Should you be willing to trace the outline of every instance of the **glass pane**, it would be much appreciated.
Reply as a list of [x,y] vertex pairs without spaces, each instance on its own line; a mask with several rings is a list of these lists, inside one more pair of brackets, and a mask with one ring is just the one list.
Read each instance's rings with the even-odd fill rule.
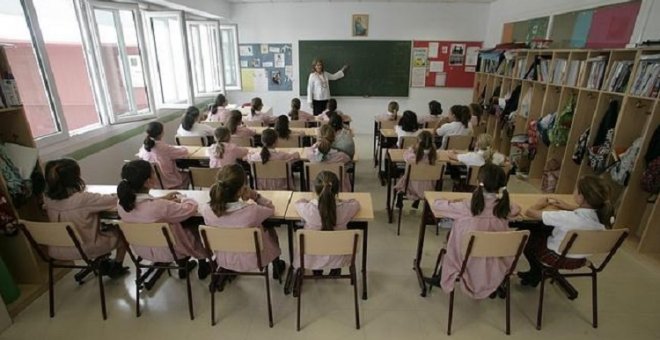
[[205,92],[204,79],[204,71],[201,58],[202,58],[201,46],[200,39],[200,33],[199,25],[190,25],[189,49],[189,53],[191,60],[193,68],[193,75],[196,93],[201,93]]
[[0,43],[12,45],[5,48],[9,66],[16,81],[21,98],[32,133],[35,138],[53,134],[61,131],[55,117],[44,85],[43,78],[34,53],[31,37],[25,19],[24,13],[19,0],[2,0],[0,8]]
[[120,10],[119,14],[125,47],[125,52],[127,57],[129,74],[132,85],[132,94],[135,102],[135,106],[139,112],[144,111],[149,109],[148,93],[146,86],[145,75],[143,71],[143,65],[136,27],[136,23],[133,12],[128,10]]
[[63,113],[68,129],[72,131],[100,123],[100,117],[95,104],[94,96],[86,63],[78,21],[72,0],[33,0],[44,41],[49,62],[55,81]]
[[213,73],[212,71],[213,77],[214,86],[219,92],[222,88],[221,69],[220,64],[221,66],[221,60],[219,54],[219,42],[218,29],[215,27],[211,27],[211,33],[210,38],[212,42],[212,48],[210,49],[211,53],[211,57],[213,68]]
[[151,20],[153,32],[154,45],[157,46],[156,51],[156,55],[162,100],[164,104],[175,104],[186,103],[188,99],[188,88],[186,72],[186,60],[184,52],[179,17],[153,17]]
[[225,81],[227,86],[238,86],[238,60],[236,60],[236,33],[234,27],[221,27],[222,41],[222,48],[223,58],[225,62],[224,65],[224,71]]
[[115,10],[95,9],[94,14],[96,20],[100,42],[100,52],[105,74],[105,81],[110,98],[112,112],[117,115],[126,113],[131,111],[131,109],[128,97],[126,80],[123,75],[123,62],[120,53],[121,48],[118,39],[118,33],[115,24]]
[[211,93],[220,91],[222,87],[220,75],[220,60],[218,56],[218,43],[217,26],[210,23],[191,23],[188,25],[189,41],[189,52],[192,64],[195,89],[195,94]]

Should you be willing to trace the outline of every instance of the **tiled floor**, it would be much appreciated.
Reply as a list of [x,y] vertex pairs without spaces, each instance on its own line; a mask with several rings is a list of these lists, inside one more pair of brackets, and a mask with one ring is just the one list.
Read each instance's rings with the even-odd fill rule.
[[[185,281],[164,277],[156,288],[142,298],[143,316],[135,318],[133,276],[106,282],[109,319],[102,322],[96,281],[78,287],[70,275],[59,282],[56,288],[56,317],[48,318],[48,300],[45,294],[17,317],[13,326],[0,335],[0,339],[194,339],[433,339],[445,337],[448,306],[448,296],[437,288],[426,298],[420,297],[412,265],[416,244],[420,211],[406,210],[401,235],[396,237],[396,224],[387,224],[384,210],[385,190],[377,184],[369,161],[370,149],[363,147],[360,151],[361,161],[358,168],[357,191],[371,191],[376,211],[376,220],[372,222],[369,237],[369,300],[360,302],[361,330],[355,330],[351,287],[345,282],[320,281],[307,283],[303,297],[302,332],[295,331],[296,300],[283,294],[280,285],[272,280],[275,325],[272,329],[268,327],[263,281],[256,278],[238,278],[222,293],[216,294],[219,322],[214,328],[210,324],[210,297],[206,283],[193,279],[196,320],[189,321],[185,293]],[[541,332],[534,328],[539,290],[521,287],[514,278],[512,289],[512,334],[508,338],[504,333],[504,300],[473,301],[458,293],[455,305],[453,339],[587,339],[660,339],[660,265],[623,248],[599,279],[599,329],[591,328],[590,282],[587,278],[573,281],[581,293],[578,299],[570,302],[552,285],[546,295],[544,327]],[[443,236],[429,232],[427,236],[423,267],[430,267]],[[514,192],[533,192],[534,188],[514,179],[508,186]],[[370,147],[370,136],[360,136],[361,145]],[[282,249],[287,247],[283,230],[279,230]]]

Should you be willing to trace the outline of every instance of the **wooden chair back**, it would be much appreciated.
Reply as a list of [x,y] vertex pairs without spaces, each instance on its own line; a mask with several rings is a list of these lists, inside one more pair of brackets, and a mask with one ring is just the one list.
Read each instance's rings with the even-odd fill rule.
[[206,248],[212,252],[252,253],[258,252],[259,254],[263,250],[262,237],[262,230],[256,227],[252,228],[234,227],[221,227],[201,225],[199,228],[201,236]]
[[462,136],[457,135],[453,136],[448,136],[444,137],[447,138],[446,149],[451,150],[469,150],[472,143],[472,136]]
[[[119,226],[128,244],[135,247],[168,247],[169,245],[167,239],[164,235],[172,235],[169,224],[167,223],[133,223],[119,222]],[[175,238],[170,237],[173,246],[175,243]]]
[[436,181],[442,179],[444,174],[445,164],[441,162],[436,161],[436,163],[431,165],[426,162],[421,161],[420,163],[414,164],[409,164],[408,166],[409,180],[414,181]]
[[401,143],[400,148],[403,149],[407,149],[416,145],[418,141],[418,137],[416,136],[405,136],[401,137]]
[[211,127],[214,129],[224,126],[224,124],[223,122],[215,121],[209,122],[211,121],[204,121],[202,123]]
[[614,250],[618,242],[627,236],[628,232],[628,229],[624,228],[623,229],[603,230],[572,230],[567,233],[559,248],[560,253],[566,252],[567,255],[578,254],[588,254],[592,255],[601,254],[609,254]]
[[189,170],[191,182],[193,189],[198,188],[210,188],[216,181],[216,177],[219,170],[218,168],[208,168],[190,167]]
[[307,180],[306,182],[308,191],[312,191],[313,183],[317,176],[323,171],[327,171],[331,172],[335,174],[339,180],[339,189],[343,188],[344,172],[344,168],[342,164],[338,163],[305,163],[305,175]]
[[238,146],[243,147],[253,147],[253,139],[252,137],[238,136],[231,136],[230,141],[232,143]]
[[282,160],[270,160],[265,164],[261,162],[256,162],[252,163],[252,175],[255,181],[255,186],[258,190],[258,179],[287,179],[287,187],[291,189],[290,176],[290,166],[288,161]]
[[302,142],[301,137],[300,135],[290,135],[288,139],[286,139],[278,138],[276,144],[278,148],[297,148],[302,146]]
[[468,232],[463,238],[461,248],[463,254],[467,255],[471,239],[472,241],[472,246],[468,256],[473,257],[512,257],[517,255],[518,251],[522,251],[530,234],[528,230],[523,230],[519,231],[492,232],[478,231]]
[[290,120],[289,123],[289,127],[292,128],[305,128],[306,126],[306,122],[303,120]]
[[206,146],[207,142],[207,138],[203,136],[177,136],[179,135],[175,136],[175,140],[177,145],[190,146]]
[[250,127],[262,127],[264,122],[260,121],[245,120],[243,121],[245,125],[245,126]]
[[70,230],[77,239],[80,240],[80,236],[72,223],[66,222],[39,222],[23,220],[19,222],[24,226],[26,231],[30,234],[33,240],[39,245],[61,247],[76,247],[73,239],[68,230]]
[[303,250],[304,255],[324,255],[328,256],[345,255],[351,255],[356,254],[359,250],[360,241],[362,234],[362,230],[342,230],[326,231],[303,229],[296,230],[296,243],[301,246],[304,237],[304,247],[298,248]]
[[471,166],[468,168],[467,179],[467,184],[471,186],[478,186],[480,182],[478,177],[479,171],[481,167],[479,166]]
[[394,129],[397,123],[397,121],[389,120],[383,120],[379,121],[380,125],[380,129]]

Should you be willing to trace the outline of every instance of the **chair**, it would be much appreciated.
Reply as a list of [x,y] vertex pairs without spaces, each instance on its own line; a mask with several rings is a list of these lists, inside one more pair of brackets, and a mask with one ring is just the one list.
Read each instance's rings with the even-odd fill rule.
[[[478,231],[472,231],[463,237],[461,247],[461,252],[464,257],[460,270],[455,282],[458,283],[462,281],[470,258],[490,258],[513,257],[513,261],[505,276],[504,280],[506,300],[506,334],[510,335],[510,276],[514,274],[517,263],[522,252],[529,237],[529,230],[521,231],[492,232]],[[447,335],[451,335],[451,329],[453,317],[454,294],[456,289],[456,285],[450,293],[449,311],[447,331]],[[442,249],[436,263],[436,271],[441,258],[447,249]]]
[[472,127],[473,131],[472,134],[475,138],[482,134],[486,133],[487,124],[480,124],[476,126],[474,126]]
[[162,179],[161,172],[160,168],[158,164],[154,162],[150,162],[150,164],[151,164],[155,174],[161,189],[165,189]]
[[265,280],[268,310],[269,326],[273,328],[272,306],[270,292],[268,263],[263,263],[261,256],[263,250],[262,237],[262,231],[258,228],[233,228],[229,227],[223,228],[201,225],[200,230],[201,238],[205,247],[210,255],[208,260],[213,263],[212,255],[216,252],[247,253],[252,253],[256,255],[258,272],[227,272],[218,266],[212,273],[212,279],[209,288],[211,292],[211,323],[215,326],[215,295],[216,289],[213,278],[231,275],[254,276],[262,276]]
[[446,147],[445,149],[450,150],[469,150],[472,143],[472,136],[454,135],[456,136],[446,136],[447,140]]
[[305,128],[306,126],[306,122],[303,120],[289,120],[289,127],[292,128]]
[[179,135],[175,136],[175,140],[177,145],[190,146],[206,146],[207,144],[207,138],[204,136],[177,136]]
[[[136,277],[135,281],[136,287],[136,316],[141,317],[140,304],[140,292],[142,288],[152,288],[146,280],[154,271],[158,271],[154,276],[158,277],[163,271],[172,269],[181,270],[187,270],[187,261],[189,257],[179,257],[174,249],[175,241],[173,237],[168,223],[131,223],[119,222],[120,232],[122,238],[129,246],[128,253],[136,268]],[[151,265],[142,263],[143,260],[152,261],[151,259],[142,257],[134,253],[133,247],[138,248],[165,248],[170,251],[171,257],[169,262],[158,262],[154,261]],[[187,294],[190,319],[194,321],[194,316],[190,274],[186,275]],[[147,271],[143,274],[141,269],[147,269]]]
[[[592,308],[593,318],[592,322],[593,328],[598,328],[597,299],[597,274],[601,272],[609,262],[628,235],[628,229],[616,229],[614,230],[575,230],[568,232],[559,248],[561,254],[559,259],[554,266],[543,263],[538,310],[537,319],[537,329],[541,330],[545,281],[546,279],[550,278],[554,281],[565,281],[569,277],[591,277],[592,281]],[[583,272],[579,273],[574,272],[566,273],[560,273],[567,256],[576,254],[591,254],[587,256],[590,256],[598,254],[602,255],[607,254],[604,260],[596,267],[593,262],[586,260],[585,265],[591,271],[587,273]],[[575,297],[578,292],[573,292]]]
[[218,168],[208,168],[190,167],[189,170],[190,175],[191,185],[193,189],[200,188],[210,188],[216,181],[216,176],[219,170]]
[[278,138],[277,143],[277,147],[280,148],[298,148],[302,146],[302,140],[301,135],[292,135],[287,139]]
[[405,136],[401,137],[401,143],[400,148],[403,149],[407,149],[416,145],[418,141],[418,137],[416,136]]
[[379,121],[380,125],[380,129],[394,129],[398,121],[388,120],[381,120]]
[[393,193],[394,200],[392,200],[392,212],[394,209],[395,202],[399,201],[398,221],[397,230],[397,235],[400,235],[400,229],[403,207],[403,203],[411,181],[435,181],[437,188],[439,183],[442,183],[442,179],[445,171],[445,163],[436,161],[436,163],[432,165],[427,162],[421,162],[417,164],[408,164],[406,168],[405,179],[405,184],[403,192],[398,193],[398,198],[396,192]]
[[286,179],[287,183],[287,190],[291,190],[292,186],[290,175],[291,171],[290,170],[289,162],[282,160],[269,160],[266,164],[259,162],[252,162],[252,175],[254,183],[255,190],[260,190],[258,182],[259,179]]
[[204,121],[202,123],[211,127],[214,129],[224,126],[224,124],[223,122],[215,121],[209,122],[211,121]]
[[[301,229],[296,231],[296,237],[298,248],[300,265],[296,273],[297,311],[297,330],[300,331],[301,302],[303,290],[303,283],[304,279],[349,279],[353,286],[354,294],[355,315],[356,329],[360,329],[359,309],[357,287],[357,279],[355,261],[359,247],[362,232],[358,230],[346,230],[330,231],[308,230]],[[346,275],[328,276],[321,276],[305,275],[305,255],[322,256],[330,256],[351,255],[349,270],[350,274]]]
[[[24,220],[20,220],[19,227],[25,235],[31,245],[42,260],[48,264],[49,306],[49,313],[51,318],[55,316],[54,307],[54,283],[53,270],[56,268],[75,268],[93,272],[97,277],[101,302],[101,308],[103,319],[106,320],[107,316],[104,287],[100,267],[101,262],[107,258],[110,254],[105,254],[101,256],[94,258],[89,257],[82,248],[80,235],[70,222],[36,222]],[[84,265],[80,265],[70,262],[75,259],[56,259],[47,254],[44,247],[74,247],[78,252],[79,256],[75,260],[83,259]]]
[[339,189],[343,188],[344,172],[344,166],[339,163],[304,163],[305,168],[306,186],[305,191],[312,191],[312,184],[315,178],[323,171],[329,171],[335,174],[339,180]]
[[231,136],[230,141],[232,143],[238,146],[245,147],[253,147],[253,139],[252,137],[248,137],[242,136],[241,137],[237,136]]
[[262,127],[264,122],[260,121],[245,120],[243,121],[245,125],[245,126],[250,127]]

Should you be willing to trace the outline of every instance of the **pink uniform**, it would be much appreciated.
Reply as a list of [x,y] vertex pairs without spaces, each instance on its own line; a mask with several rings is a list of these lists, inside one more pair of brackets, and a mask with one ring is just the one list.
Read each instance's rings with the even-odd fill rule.
[[298,112],[298,120],[301,120],[306,122],[315,121],[315,117],[314,115],[304,111],[300,110]]
[[[435,191],[435,181],[415,181],[411,180],[409,183],[407,192],[404,194],[410,199],[415,200],[419,200],[424,198],[424,191]],[[410,148],[404,152],[404,159],[407,164],[416,164],[416,157],[414,148]],[[405,188],[405,179],[407,175],[407,168],[406,170],[406,174],[400,178],[394,188],[398,192],[402,192]],[[420,163],[424,164],[428,164],[428,150],[424,150],[424,155]],[[439,173],[437,178],[440,178]]]
[[[327,114],[331,111],[325,110],[319,115],[317,119],[322,122],[325,123],[329,122],[329,118]],[[348,122],[351,120],[349,116],[343,114],[343,112],[339,110],[334,111],[341,116],[343,121],[344,122]]]
[[428,128],[434,128],[436,123],[445,116],[441,115],[436,116],[428,114],[418,118],[418,123]]
[[214,144],[207,148],[206,153],[209,158],[209,168],[218,168],[223,166],[232,165],[236,164],[237,159],[243,159],[248,153],[248,149],[231,143],[224,143],[223,141],[224,151],[222,157],[218,158],[215,151],[217,144]]
[[271,115],[260,112],[256,112],[253,114],[248,114],[244,119],[247,121],[259,121],[266,125],[273,124],[276,119],[276,118]]
[[241,137],[245,137],[250,138],[248,137],[253,137],[257,134],[256,133],[255,131],[244,126],[238,126],[235,133],[231,135],[234,136]]
[[[305,223],[304,229],[322,230],[322,224],[318,206],[318,200],[316,199],[310,201],[302,199],[294,203],[296,210]],[[345,267],[350,265],[351,256],[343,255],[325,256],[305,255],[305,269],[312,269],[338,268]],[[348,200],[337,201],[337,216],[336,225],[332,230],[346,230],[348,224],[351,220],[360,210],[360,203],[356,200],[350,199]],[[300,267],[299,253],[295,251],[293,267]]]
[[[452,203],[445,200],[436,200],[432,206],[433,210],[438,211],[445,217],[454,219],[454,221],[446,247],[447,251],[443,258],[441,277],[441,288],[449,294],[455,287],[455,281],[460,271],[464,257],[461,250],[463,237],[472,231],[509,231],[508,220],[498,218],[493,215],[493,208],[496,204],[497,195],[485,193],[485,208],[479,216],[472,216],[470,205],[470,200]],[[499,287],[510,267],[514,258],[471,258],[463,275],[462,288],[465,294],[476,299],[481,299],[487,297]],[[520,213],[520,206],[511,203],[511,211],[509,216],[512,218]]]
[[[123,222],[130,223],[155,223],[162,222],[170,224],[171,235],[175,243],[174,248],[178,257],[190,256],[200,259],[207,259],[207,254],[201,242],[197,228],[187,228],[182,226],[181,222],[197,214],[198,206],[195,200],[189,198],[185,198],[179,203],[163,199],[156,198],[147,194],[137,194],[136,203],[135,208],[127,213],[118,203],[117,208],[119,215]],[[156,262],[169,262],[173,261],[170,250],[166,247],[136,247],[131,246],[135,254],[149,261]]]
[[[227,211],[221,216],[216,216],[208,203],[200,207],[200,212],[204,219],[206,225],[218,227],[225,227],[242,228],[257,227],[261,229],[263,234],[262,242],[263,248],[261,253],[262,265],[266,265],[278,257],[281,253],[276,232],[272,228],[266,229],[262,228],[262,223],[267,219],[273,216],[274,212],[274,208],[271,201],[261,196],[257,201],[257,205],[244,202],[235,202],[227,204]],[[236,271],[250,271],[258,268],[256,255],[253,253],[244,253],[216,252],[215,255],[217,264],[223,268]]]
[[189,182],[189,176],[184,176],[176,166],[175,159],[180,158],[184,158],[188,156],[188,148],[177,146],[173,146],[161,141],[156,141],[154,147],[149,151],[145,150],[143,145],[140,149],[137,155],[140,159],[155,163],[159,166],[161,179],[163,183],[164,189],[187,189]]
[[[392,118],[394,114],[388,111],[388,112],[383,113],[375,116],[375,120],[378,121],[383,121],[392,120]],[[398,121],[400,117],[400,115],[398,115],[396,121]]]
[[[291,190],[294,186],[292,170],[289,170],[289,179],[290,189],[287,185],[287,180],[283,178],[281,179],[260,179],[257,173],[257,188],[260,190]],[[288,161],[290,166],[295,161],[300,159],[299,152],[291,153],[276,151],[273,149],[269,149],[270,155],[269,161],[272,160],[279,160]],[[257,162],[262,162],[260,151],[247,155],[247,161],[252,163]]]
[[351,183],[348,176],[346,164],[352,160],[346,153],[333,149],[331,149],[324,159],[322,154],[318,151],[318,143],[313,145],[309,148],[306,148],[305,151],[307,157],[311,163],[340,163],[344,165],[342,186],[341,191],[344,192],[350,192],[352,188]]
[[[44,207],[51,222],[72,222],[71,226],[75,228],[79,234],[83,249],[87,256],[94,258],[108,253],[117,248],[120,243],[119,234],[113,231],[103,232],[99,230],[99,223],[98,212],[111,211],[115,209],[117,202],[116,196],[112,195],[105,195],[87,192],[78,192],[65,199],[59,200],[55,200],[45,197],[44,200]],[[81,257],[78,251],[75,247],[49,247],[48,254],[54,258],[62,260],[71,260],[80,259]]]
[[218,109],[214,115],[211,111],[208,112],[208,116],[206,121],[211,122],[218,122],[225,123],[230,116],[231,114],[231,110],[226,109],[225,107],[220,106],[216,108]]

